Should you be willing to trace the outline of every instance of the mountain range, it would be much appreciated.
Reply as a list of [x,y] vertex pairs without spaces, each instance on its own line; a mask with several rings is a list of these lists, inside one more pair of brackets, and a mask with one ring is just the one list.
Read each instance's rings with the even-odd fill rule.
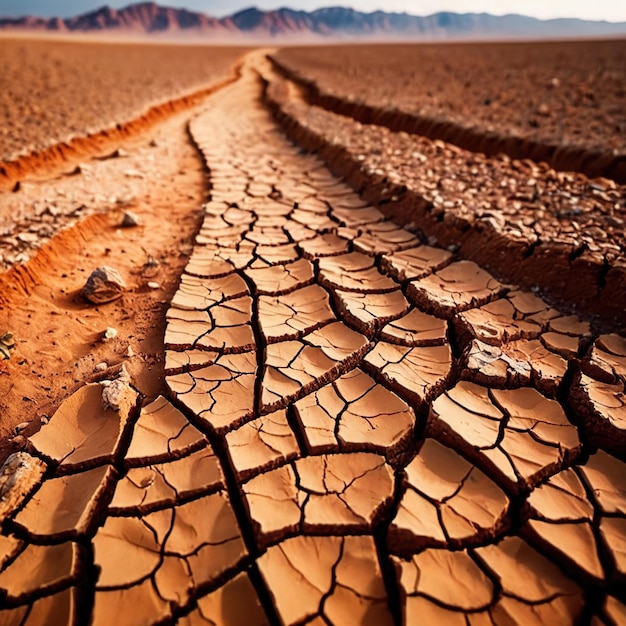
[[29,16],[18,18],[0,18],[0,31],[43,31],[61,33],[103,33],[125,35],[159,35],[173,36],[188,35],[200,37],[273,39],[294,38],[321,39],[400,39],[404,40],[473,38],[619,36],[626,35],[626,22],[618,23],[572,19],[540,20],[520,15],[463,14],[444,12],[422,17],[403,13],[390,13],[382,11],[367,13],[344,7],[323,8],[308,12],[286,8],[266,11],[250,8],[220,19],[185,9],[165,7],[152,2],[140,2],[118,10],[105,6],[93,11],[66,19]]

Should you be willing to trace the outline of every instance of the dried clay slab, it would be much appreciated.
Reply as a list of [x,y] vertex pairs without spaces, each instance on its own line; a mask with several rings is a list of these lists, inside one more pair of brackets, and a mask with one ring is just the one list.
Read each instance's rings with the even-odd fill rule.
[[559,470],[563,464],[576,458],[581,446],[577,430],[568,420],[562,408],[556,401],[548,399],[532,388],[523,388],[511,390],[492,390],[467,382],[461,382],[438,398],[432,403],[429,428],[434,436],[463,451],[464,455],[475,462],[489,475],[508,491],[515,492],[532,488],[545,477]]
[[267,543],[299,531],[314,533],[338,533],[357,530],[361,532],[368,531],[391,500],[394,486],[393,471],[381,456],[368,453],[354,453],[305,457],[290,464],[252,478],[242,486],[247,506],[259,541]]
[[281,621],[285,626],[305,623],[318,625],[327,624],[362,624],[374,626],[391,626],[394,622],[387,608],[388,600],[379,566],[373,537],[366,536],[344,537],[339,536],[319,537],[300,536],[288,539],[277,545],[270,547],[258,560],[260,572],[269,590]]
[[412,554],[426,547],[442,547],[455,548],[483,544],[492,539],[506,528],[509,499],[502,490],[485,474],[452,450],[427,437],[416,458],[405,468],[406,475],[403,485],[404,491],[397,514],[389,527],[388,544],[393,554]]
[[46,460],[60,464],[61,469],[79,469],[112,462],[118,449],[129,419],[137,401],[138,395],[129,387],[119,410],[104,407],[102,395],[103,388],[98,382],[81,388],[62,403],[47,425],[29,439],[32,445]]

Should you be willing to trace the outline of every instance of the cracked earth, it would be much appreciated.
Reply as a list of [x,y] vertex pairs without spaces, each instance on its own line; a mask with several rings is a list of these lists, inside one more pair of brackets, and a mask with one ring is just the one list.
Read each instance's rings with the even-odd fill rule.
[[248,56],[238,81],[214,94],[189,127],[207,165],[211,194],[194,248],[166,314],[165,371],[167,390],[148,403],[126,378],[86,385],[65,400],[47,425],[30,437],[24,450],[10,457],[0,474],[0,624],[221,624],[231,626],[322,624],[622,624],[626,622],[626,339],[549,304],[536,294],[497,278],[476,263],[426,241],[418,231],[398,225],[329,172],[324,162],[289,142],[264,105],[262,75],[271,82],[274,72],[260,53]]

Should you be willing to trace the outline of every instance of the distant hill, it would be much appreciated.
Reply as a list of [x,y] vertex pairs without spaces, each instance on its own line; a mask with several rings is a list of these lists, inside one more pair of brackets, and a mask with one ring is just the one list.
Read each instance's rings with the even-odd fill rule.
[[152,2],[141,2],[118,10],[105,6],[94,11],[66,19],[29,16],[18,18],[0,18],[0,31],[43,31],[65,33],[114,33],[134,35],[185,34],[207,37],[252,37],[256,39],[306,38],[323,39],[456,39],[460,38],[626,36],[626,22],[618,23],[569,19],[540,20],[519,15],[462,14],[443,12],[424,17],[400,13],[389,13],[381,11],[366,13],[343,7],[324,8],[309,12],[285,8],[266,12],[253,7],[221,19],[183,9],[164,7]]

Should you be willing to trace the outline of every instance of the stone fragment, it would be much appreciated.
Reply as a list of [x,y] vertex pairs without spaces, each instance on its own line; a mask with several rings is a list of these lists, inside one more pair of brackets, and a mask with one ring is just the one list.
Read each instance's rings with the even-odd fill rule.
[[84,298],[89,302],[96,305],[110,302],[118,299],[122,297],[127,288],[126,284],[117,270],[107,266],[102,266],[94,270],[89,277],[81,292]]
[[138,400],[138,394],[130,385],[130,378],[126,369],[125,364],[123,364],[115,379],[111,380],[104,380],[99,383],[102,389],[101,405],[104,410],[110,410],[119,413],[122,417],[131,413]]
[[103,341],[109,341],[117,337],[118,333],[117,329],[110,327],[109,327],[104,331],[103,336]]
[[46,465],[40,460],[24,452],[19,452],[9,456],[0,469],[0,523],[15,512],[35,488],[39,485],[46,470]]
[[133,227],[137,226],[141,223],[139,218],[135,212],[129,211],[125,211],[122,218],[120,225],[122,227]]

